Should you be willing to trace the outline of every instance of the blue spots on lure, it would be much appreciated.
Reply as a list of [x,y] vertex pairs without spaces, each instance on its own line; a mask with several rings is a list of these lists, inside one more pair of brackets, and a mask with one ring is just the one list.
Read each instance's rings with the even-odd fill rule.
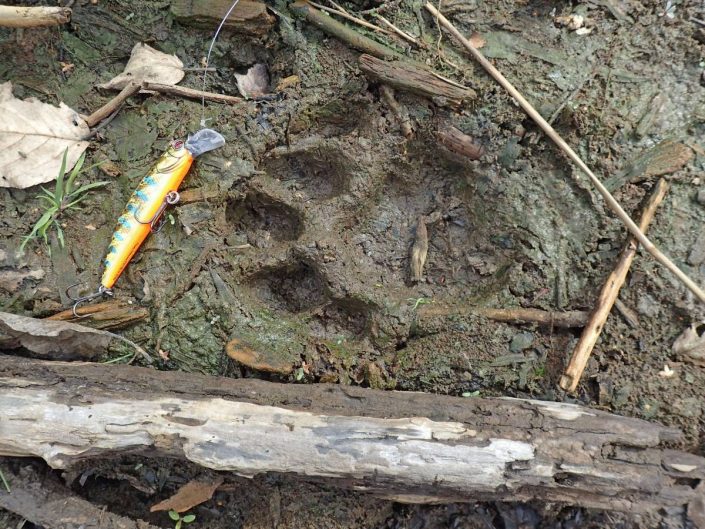
[[140,200],[142,201],[146,201],[149,199],[148,198],[147,194],[140,190],[139,190],[135,192],[135,196]]
[[115,246],[111,244],[108,249],[109,253],[114,254],[115,254],[119,251],[118,250]]
[[124,239],[124,238],[119,232],[115,232],[114,234],[114,238],[119,241],[123,241]]
[[157,183],[155,179],[151,176],[148,176],[144,178],[143,181],[146,185],[156,185]]
[[126,208],[127,211],[131,213],[136,213],[138,210],[139,209],[137,205],[129,203]]
[[129,228],[131,225],[128,219],[124,216],[120,216],[118,219],[119,224],[126,228]]

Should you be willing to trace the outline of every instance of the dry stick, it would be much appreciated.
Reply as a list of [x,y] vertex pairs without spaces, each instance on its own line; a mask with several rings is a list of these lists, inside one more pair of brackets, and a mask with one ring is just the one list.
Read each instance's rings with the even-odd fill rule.
[[328,12],[332,13],[347,19],[356,23],[362,26],[385,34],[390,35],[392,32],[349,14],[345,11],[340,10],[321,5],[312,1],[309,1],[310,4],[319,9]]
[[180,96],[193,99],[199,99],[204,98],[211,101],[234,104],[242,103],[246,102],[243,98],[239,97],[198,90],[180,86],[160,84],[158,83],[144,82],[141,89],[156,91],[162,93]]
[[[620,256],[616,266],[605,282],[598,298],[597,303],[588,323],[584,329],[580,339],[574,350],[569,363],[559,383],[560,387],[567,391],[575,391],[596,342],[624,283],[633,259],[639,246],[634,237],[630,237]],[[645,206],[639,226],[644,233],[653,219],[656,210],[667,192],[668,186],[664,179],[660,179]]]
[[378,14],[373,15],[380,21],[389,27],[391,30],[402,38],[417,46],[421,47],[425,47],[425,43],[422,43],[412,36],[404,31],[398,28],[392,23],[384,17]]
[[589,313],[585,311],[549,311],[532,308],[492,308],[438,304],[421,305],[416,313],[421,321],[434,317],[476,315],[495,321],[518,324],[534,324],[565,328],[576,328],[585,326],[588,320]]
[[71,15],[71,9],[63,7],[30,7],[0,6],[0,27],[9,27],[22,28],[60,25],[69,22]]
[[115,112],[123,103],[127,99],[139,91],[141,86],[139,82],[131,81],[122,89],[120,93],[103,106],[94,112],[89,116],[85,118],[86,124],[91,128]]
[[498,70],[430,3],[426,3],[425,7],[451,34],[455,36],[492,77],[509,92],[525,111],[551,139],[589,178],[609,207],[622,221],[631,233],[638,241],[655,259],[669,270],[694,294],[705,304],[705,292],[652,243],[644,234],[602,183],[582,160],[551,126]]

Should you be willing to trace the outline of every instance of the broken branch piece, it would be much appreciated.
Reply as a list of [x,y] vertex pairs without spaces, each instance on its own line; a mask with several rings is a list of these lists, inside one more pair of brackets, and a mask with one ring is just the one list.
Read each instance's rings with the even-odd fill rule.
[[[567,391],[575,391],[596,342],[611,310],[619,294],[620,289],[624,282],[638,247],[638,243],[634,237],[630,237],[620,256],[616,266],[605,282],[599,295],[597,303],[588,323],[584,329],[580,339],[573,352],[571,359],[559,384],[561,388]],[[653,218],[658,205],[662,202],[668,187],[666,181],[661,179],[656,186],[645,207],[641,218],[639,227],[645,233]]]

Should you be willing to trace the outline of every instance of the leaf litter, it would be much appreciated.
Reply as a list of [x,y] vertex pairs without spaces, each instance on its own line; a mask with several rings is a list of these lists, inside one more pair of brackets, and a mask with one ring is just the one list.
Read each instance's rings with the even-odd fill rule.
[[0,162],[0,187],[18,188],[22,189],[54,180],[57,176],[57,170],[66,151],[66,169],[72,169],[90,143],[85,140],[89,133],[89,127],[74,110],[61,102],[58,107],[40,101],[34,98],[23,100],[16,98],[12,93],[12,82],[0,84]]

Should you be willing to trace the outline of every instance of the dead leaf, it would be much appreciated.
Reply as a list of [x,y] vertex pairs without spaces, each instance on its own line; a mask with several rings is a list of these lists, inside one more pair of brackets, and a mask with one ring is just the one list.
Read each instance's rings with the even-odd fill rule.
[[292,75],[285,78],[281,79],[277,85],[276,90],[277,92],[285,90],[288,88],[298,85],[300,82],[300,77],[296,75]]
[[40,357],[55,360],[64,359],[64,360],[80,358],[85,360],[93,358],[103,354],[114,335],[101,331],[68,322],[44,320],[0,312],[0,349],[12,349],[23,347],[31,351]]
[[9,270],[0,270],[0,289],[4,290],[9,293],[14,293],[21,285],[25,279],[30,279],[41,280],[45,275],[45,271],[41,269],[24,271],[11,269]]
[[130,81],[149,82],[175,86],[184,76],[183,63],[178,57],[161,52],[143,43],[137,43],[133,48],[130,58],[123,72],[108,82],[99,86],[106,89],[122,90]]
[[59,108],[32,98],[21,100],[13,96],[11,82],[0,84],[0,175],[0,187],[25,188],[51,181],[57,177],[64,153],[68,149],[66,170],[70,170],[90,143],[81,139],[89,135],[89,128],[76,112],[61,102]]
[[477,32],[473,32],[469,39],[470,43],[477,49],[483,48],[484,47],[486,43],[486,39],[481,35]]
[[687,361],[690,361],[705,366],[705,322],[699,322],[693,324],[682,333],[675,341],[672,347],[673,353]]
[[249,68],[247,74],[235,74],[239,91],[243,97],[248,98],[260,97],[269,93],[269,77],[267,68],[265,64],[259,63]]
[[179,513],[187,511],[200,504],[210,500],[216,489],[223,483],[223,478],[220,477],[213,482],[207,483],[194,480],[181,487],[176,493],[169,498],[152,506],[149,512],[174,510]]
[[410,260],[411,278],[412,280],[417,282],[421,280],[423,276],[423,268],[426,260],[428,248],[428,235],[425,220],[422,216],[418,218],[415,236],[415,240],[411,250]]
[[665,363],[663,370],[658,373],[659,376],[663,378],[670,378],[674,376],[675,372],[666,364]]

